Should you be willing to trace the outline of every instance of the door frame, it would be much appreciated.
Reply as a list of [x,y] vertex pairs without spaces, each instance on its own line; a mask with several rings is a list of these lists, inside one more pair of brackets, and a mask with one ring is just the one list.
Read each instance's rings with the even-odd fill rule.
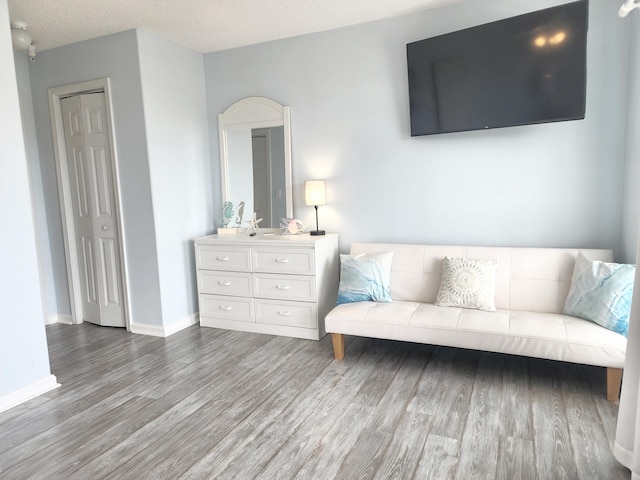
[[[268,184],[267,198],[269,219],[268,226],[270,228],[275,228],[273,224],[274,223],[273,206],[273,180],[271,146],[271,128],[261,128],[257,129],[251,129],[252,145],[252,158],[253,156],[253,138],[265,137],[265,151],[267,167],[267,172],[268,174],[266,180]],[[254,194],[254,211],[256,210],[255,205],[255,169],[253,169],[254,173],[254,186],[253,190]],[[280,224],[277,220],[276,225]],[[252,168],[256,165],[252,164]]]
[[106,120],[109,130],[108,135],[112,158],[112,168],[113,184],[118,230],[117,241],[120,253],[120,267],[123,295],[125,323],[127,331],[131,330],[130,312],[129,307],[130,303],[126,256],[124,246],[124,233],[119,171],[117,151],[115,147],[115,131],[112,112],[112,103],[110,79],[107,77],[99,79],[50,88],[48,92],[53,141],[62,224],[62,228],[71,310],[72,324],[78,324],[83,323],[83,310],[81,290],[81,278],[77,251],[78,240],[76,234],[72,204],[69,166],[66,150],[62,112],[61,100],[69,96],[88,93],[104,93],[106,105]]

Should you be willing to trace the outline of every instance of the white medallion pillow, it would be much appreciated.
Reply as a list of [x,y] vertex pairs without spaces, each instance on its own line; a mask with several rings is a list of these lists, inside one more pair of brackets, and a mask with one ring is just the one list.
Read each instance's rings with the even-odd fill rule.
[[635,270],[635,265],[611,263],[600,261],[592,261],[580,251],[576,259],[570,290],[564,305],[563,313],[587,319],[624,336],[627,336]]
[[340,255],[341,266],[339,286],[337,300],[337,304],[350,303],[362,301],[391,302],[390,285],[391,264],[393,257],[393,252],[385,252],[354,255]]
[[498,264],[497,260],[458,258],[444,256],[443,261],[443,270],[440,288],[435,305],[442,306],[457,307],[490,311],[495,311],[495,280]]

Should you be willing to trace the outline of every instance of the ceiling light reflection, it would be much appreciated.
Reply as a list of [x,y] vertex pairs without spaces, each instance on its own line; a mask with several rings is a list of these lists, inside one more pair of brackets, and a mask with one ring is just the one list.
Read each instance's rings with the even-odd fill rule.
[[566,36],[565,32],[561,31],[559,31],[549,38],[549,43],[555,45],[561,43],[565,40]]

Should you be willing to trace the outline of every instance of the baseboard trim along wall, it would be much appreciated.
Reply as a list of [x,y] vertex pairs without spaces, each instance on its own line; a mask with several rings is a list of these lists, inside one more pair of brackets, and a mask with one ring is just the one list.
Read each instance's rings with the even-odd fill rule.
[[46,325],[52,325],[58,323],[71,325],[73,323],[71,315],[59,314],[55,314],[47,317],[45,324]]
[[199,313],[195,313],[178,321],[173,323],[165,328],[166,336],[169,336],[193,325],[199,323]]
[[55,376],[54,375],[50,375],[44,378],[18,390],[2,396],[0,398],[0,412],[3,412],[56,388],[60,386]]
[[167,337],[199,322],[199,313],[195,313],[191,315],[175,322],[167,326],[155,326],[131,323],[130,327],[131,333],[162,337]]

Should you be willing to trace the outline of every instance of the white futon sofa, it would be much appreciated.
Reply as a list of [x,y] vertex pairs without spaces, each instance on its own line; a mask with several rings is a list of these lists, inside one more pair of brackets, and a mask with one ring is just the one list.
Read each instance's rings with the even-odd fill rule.
[[[332,334],[335,359],[344,359],[344,335],[349,335],[406,341],[495,352],[607,367],[607,399],[618,400],[626,349],[626,338],[591,321],[562,314],[564,303],[569,290],[578,249],[442,246],[368,243],[354,243],[350,254],[394,252],[390,280],[392,303],[380,303],[368,301],[337,305],[325,318],[326,331]],[[434,305],[440,287],[443,256],[479,259],[494,259],[498,261],[495,290],[496,312]],[[582,249],[583,253],[592,260],[613,261],[612,250]]]

